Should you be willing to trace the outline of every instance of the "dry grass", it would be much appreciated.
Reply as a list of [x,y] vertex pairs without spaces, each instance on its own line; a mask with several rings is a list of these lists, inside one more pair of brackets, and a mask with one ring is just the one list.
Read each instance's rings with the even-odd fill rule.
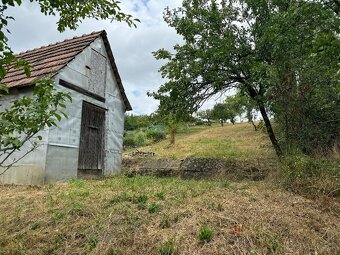
[[[310,200],[283,190],[267,182],[230,182],[226,180],[182,180],[175,178],[159,178],[148,176],[137,176],[130,178],[122,176],[108,179],[87,181],[74,180],[67,184],[49,185],[38,187],[8,186],[0,186],[0,254],[102,254],[106,255],[145,254],[185,254],[190,255],[205,254],[340,254],[340,203],[331,198],[323,197],[318,200]],[[177,136],[177,145],[169,146],[168,140],[140,149],[156,152],[158,158],[184,158],[189,156],[231,158],[246,163],[253,160],[262,161],[266,163],[275,162],[276,158],[265,134],[253,131],[249,124],[222,127],[197,127],[186,130]],[[200,241],[199,232],[203,226],[212,230],[212,239],[208,242]]]
[[[188,130],[177,135],[175,145],[170,145],[168,139],[151,145],[139,148],[142,151],[150,151],[155,152],[157,158],[171,158],[182,159],[190,156],[216,158],[250,159],[254,159],[267,160],[271,161],[276,160],[275,152],[273,150],[266,134],[260,131],[255,132],[251,125],[247,123],[242,123],[240,124],[232,125],[230,124],[223,127],[216,125],[210,127],[204,126],[188,129]],[[125,151],[124,155],[128,155],[133,149]]]
[[[325,210],[325,202],[320,203],[300,197],[273,187],[264,182],[250,182],[230,183],[226,181],[187,181],[171,178],[158,179],[153,177],[119,177],[97,181],[74,180],[68,184],[35,187],[0,186],[0,254],[159,254],[160,247],[172,239],[175,254],[340,254],[340,220],[334,212]],[[201,226],[208,226],[213,232],[212,241],[204,243],[199,241],[198,232]]]

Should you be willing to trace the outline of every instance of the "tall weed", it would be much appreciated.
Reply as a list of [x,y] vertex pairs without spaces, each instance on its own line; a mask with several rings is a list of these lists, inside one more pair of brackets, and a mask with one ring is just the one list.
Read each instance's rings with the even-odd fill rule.
[[309,197],[314,197],[322,195],[336,197],[340,196],[340,160],[320,158],[314,158],[302,155],[292,155],[284,158],[282,163],[281,174],[281,182],[286,189],[294,192],[295,193],[306,195]]

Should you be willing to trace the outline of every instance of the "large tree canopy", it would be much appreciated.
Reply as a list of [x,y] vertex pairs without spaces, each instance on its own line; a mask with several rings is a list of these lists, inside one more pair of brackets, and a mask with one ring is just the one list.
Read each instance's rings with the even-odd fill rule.
[[[161,108],[176,107],[187,109],[192,112],[197,111],[203,102],[218,93],[222,93],[232,88],[237,88],[246,94],[256,102],[264,120],[271,141],[278,155],[282,155],[282,151],[274,133],[270,120],[268,110],[273,110],[274,97],[279,97],[278,88],[282,87],[283,81],[292,75],[298,83],[305,75],[312,79],[311,75],[316,71],[320,80],[327,80],[328,84],[323,86],[330,86],[336,79],[334,71],[334,54],[339,57],[339,21],[337,13],[338,9],[337,4],[329,1],[275,0],[242,0],[236,1],[184,0],[182,7],[173,10],[167,9],[165,13],[165,21],[183,37],[184,44],[174,46],[173,52],[162,49],[154,53],[156,59],[164,59],[168,61],[160,70],[162,76],[168,79],[153,96],[160,100]],[[326,73],[317,67],[319,63],[326,67],[330,61],[332,66]],[[331,56],[331,61],[326,59]]]

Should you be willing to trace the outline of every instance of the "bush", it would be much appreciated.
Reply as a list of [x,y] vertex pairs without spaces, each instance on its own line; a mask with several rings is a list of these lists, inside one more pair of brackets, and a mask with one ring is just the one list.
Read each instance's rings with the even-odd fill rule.
[[164,131],[155,130],[151,130],[149,129],[145,131],[140,131],[132,135],[131,134],[124,137],[124,146],[127,147],[137,147],[144,146],[151,142],[157,142],[161,140],[166,138],[166,135]]
[[137,133],[136,133],[134,137],[135,146],[142,146],[146,145],[147,141],[147,137],[145,133],[141,131]]
[[135,141],[134,136],[125,136],[123,141],[124,147],[135,147],[136,145]]
[[327,159],[313,158],[302,155],[295,155],[293,156],[288,156],[283,159],[281,173],[281,180],[283,185],[286,189],[296,193],[306,195],[309,197],[313,197],[321,195],[331,196],[335,197],[340,196],[340,160],[331,160]]
[[212,230],[207,226],[202,226],[199,231],[199,233],[198,237],[201,242],[207,242],[211,241],[213,234]]
[[146,137],[154,142],[157,142],[162,140],[166,138],[166,136],[165,132],[156,130],[152,130],[150,129],[146,131]]

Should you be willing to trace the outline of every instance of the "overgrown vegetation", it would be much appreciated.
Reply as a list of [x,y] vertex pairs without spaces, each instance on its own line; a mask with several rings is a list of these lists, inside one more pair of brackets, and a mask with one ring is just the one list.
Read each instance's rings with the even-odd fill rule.
[[135,132],[137,133],[130,134],[126,134],[124,137],[123,145],[124,143],[125,148],[134,147],[139,147],[148,145],[165,139],[166,138],[166,134],[164,130],[146,129],[147,130],[142,130]]
[[288,190],[313,198],[322,196],[322,195],[330,197],[340,197],[340,160],[321,158],[314,158],[303,155],[293,155],[284,158],[282,164],[281,178],[283,186]]
[[[191,156],[232,159],[248,164],[254,162],[266,164],[270,168],[274,182],[266,181],[193,180],[130,175],[94,181],[74,180],[66,185],[49,185],[37,187],[0,186],[0,254],[159,254],[166,255],[178,252],[182,254],[340,254],[340,225],[339,221],[340,167],[338,156],[329,153],[336,150],[339,141],[338,80],[339,31],[338,6],[331,1],[207,1],[185,0],[181,9],[165,11],[165,19],[184,39],[184,45],[175,47],[175,54],[162,50],[155,53],[157,58],[169,60],[160,71],[168,80],[154,96],[162,102],[160,108],[154,116],[129,116],[126,120],[126,129],[133,132],[125,135],[125,146],[148,146],[141,149],[154,151],[158,158],[182,158]],[[236,86],[238,94],[223,104],[229,115],[216,118],[233,122],[235,115],[246,113],[249,122],[253,122],[252,111],[259,109],[269,137],[253,130],[248,124],[228,125],[220,128],[215,125],[183,128],[181,122],[191,120],[190,113],[196,112],[201,103],[211,96]],[[166,128],[159,130],[154,124],[162,124],[167,127],[171,143],[164,141]],[[200,114],[210,125],[213,112],[207,111]],[[280,168],[271,167],[279,161],[274,152],[280,157]],[[270,115],[274,117],[275,123],[273,127]],[[284,188],[276,187],[278,181]],[[269,138],[273,147],[268,146]]]
[[132,131],[150,127],[151,126],[157,123],[157,116],[151,115],[140,115],[126,114],[125,116],[125,120],[124,127],[126,131]]

